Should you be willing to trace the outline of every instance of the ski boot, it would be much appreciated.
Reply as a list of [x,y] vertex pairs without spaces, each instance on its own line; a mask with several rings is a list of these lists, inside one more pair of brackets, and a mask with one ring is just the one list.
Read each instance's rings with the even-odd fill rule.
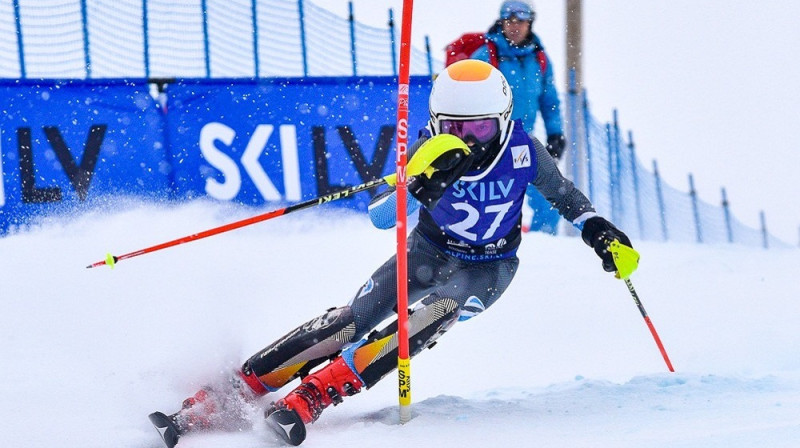
[[150,422],[155,426],[168,448],[172,448],[177,444],[180,437],[191,432],[218,430],[234,431],[243,429],[252,425],[248,416],[248,407],[259,397],[268,392],[252,375],[249,377],[239,371],[226,382],[218,386],[206,386],[192,396],[183,401],[181,409],[176,413],[169,415],[157,411],[149,415]]
[[337,405],[342,402],[344,396],[352,396],[359,392],[364,384],[344,359],[340,356],[324,368],[303,378],[302,383],[284,398],[274,403],[265,413],[268,426],[282,438],[288,444],[296,446],[303,442],[306,436],[305,425],[316,421],[320,416],[323,410],[332,404]]

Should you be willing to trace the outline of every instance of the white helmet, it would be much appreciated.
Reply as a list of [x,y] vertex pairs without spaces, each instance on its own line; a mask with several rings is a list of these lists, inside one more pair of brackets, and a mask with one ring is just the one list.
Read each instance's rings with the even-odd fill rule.
[[511,114],[513,106],[512,92],[503,74],[490,64],[479,60],[467,59],[453,63],[439,74],[433,84],[429,102],[429,129],[433,135],[444,133],[456,135],[470,145],[470,137],[483,144],[488,144],[496,142],[502,147],[506,142],[511,126]]

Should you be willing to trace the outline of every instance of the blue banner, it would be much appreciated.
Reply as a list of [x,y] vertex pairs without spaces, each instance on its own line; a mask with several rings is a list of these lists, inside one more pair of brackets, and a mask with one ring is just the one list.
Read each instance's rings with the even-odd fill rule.
[[[395,153],[397,80],[390,77],[298,78],[251,80],[178,80],[169,84],[156,102],[146,80],[0,81],[0,100],[4,106],[0,137],[0,234],[39,215],[93,205],[95,199],[121,195],[183,200],[205,196],[252,205],[296,203],[378,178],[395,171]],[[410,88],[411,106],[409,128],[411,142],[428,119],[427,104],[431,81],[429,77],[412,77]],[[333,204],[364,210],[372,192],[364,192]]]
[[0,82],[0,101],[3,105],[3,116],[0,128],[0,234],[15,225],[26,223],[30,217],[50,212],[106,195],[129,195],[166,196],[169,191],[164,146],[163,118],[149,92],[149,86],[146,82],[104,81],[37,81],[15,80]]
[[[383,77],[341,78],[302,78],[270,79],[247,82],[239,80],[199,80],[179,81],[167,87],[167,133],[176,194],[182,197],[208,196],[255,205],[267,203],[294,203],[372,180],[395,171],[395,150],[397,78]],[[428,118],[427,105],[431,81],[429,77],[412,77],[410,88],[411,107],[409,128],[411,142],[415,140],[416,130],[424,126]],[[362,193],[337,204],[364,210],[369,198],[368,193]]]

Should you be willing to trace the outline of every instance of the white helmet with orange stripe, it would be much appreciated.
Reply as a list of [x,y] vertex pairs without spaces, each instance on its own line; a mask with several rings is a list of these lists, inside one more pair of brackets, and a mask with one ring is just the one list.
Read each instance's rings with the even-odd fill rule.
[[452,64],[439,74],[433,84],[429,102],[429,111],[430,115],[429,128],[433,135],[443,133],[457,135],[471,148],[478,144],[485,148],[501,148],[508,139],[512,123],[510,118],[513,106],[512,92],[503,74],[490,64],[479,60],[466,59]]

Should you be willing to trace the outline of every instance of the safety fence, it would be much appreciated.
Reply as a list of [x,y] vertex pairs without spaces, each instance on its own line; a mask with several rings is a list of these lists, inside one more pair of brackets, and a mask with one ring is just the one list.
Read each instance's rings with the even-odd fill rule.
[[[396,33],[393,10],[388,10],[386,28],[369,26],[355,20],[353,4],[349,3],[349,17],[345,19],[307,0],[130,0],[108,1],[71,0],[13,0],[0,2],[0,66],[0,78],[177,78],[232,78],[397,75],[399,44],[399,26]],[[430,45],[423,51],[412,47],[411,74],[432,74],[442,63],[431,58]]]
[[[345,19],[307,0],[128,0],[93,2],[86,0],[13,0],[0,3],[0,78],[6,78],[7,93],[20,107],[16,129],[6,120],[0,141],[0,161],[5,160],[5,180],[34,179],[32,160],[42,157],[25,142],[33,136],[33,142],[46,141],[66,155],[68,147],[57,138],[55,124],[72,147],[79,147],[91,120],[69,129],[76,120],[68,114],[47,119],[48,106],[65,79],[94,80],[89,93],[75,94],[90,104],[104,103],[101,82],[109,82],[108,93],[126,83],[137,91],[123,95],[151,121],[170,120],[175,114],[154,115],[140,88],[156,80],[160,88],[178,82],[171,95],[182,85],[196,86],[190,79],[228,79],[226,90],[233,92],[255,79],[266,81],[249,87],[242,99],[271,92],[270,109],[324,115],[331,105],[294,102],[297,98],[273,90],[312,85],[315,78],[326,77],[325,85],[346,84],[350,86],[331,90],[331,102],[368,93],[363,82],[346,80],[366,76],[396,76],[398,47],[393,10],[388,11],[386,28],[369,26],[356,21],[352,1]],[[630,231],[636,239],[708,243],[734,243],[775,247],[788,246],[768,233],[762,212],[760,229],[749,228],[732,215],[723,188],[721,203],[715,206],[698,199],[690,174],[688,193],[661,182],[656,161],[648,168],[636,156],[631,134],[625,143],[615,116],[612,123],[602,124],[591,115],[585,92],[567,94],[569,121],[568,139],[586,163],[570,165],[572,177],[594,202],[599,211]],[[0,183],[0,209],[5,205],[5,228],[19,221],[8,216],[16,192],[22,205],[56,191],[85,193],[89,180],[79,181],[83,168],[63,160],[67,174],[56,187],[40,188],[33,181],[17,183],[18,188]],[[432,57],[427,40],[424,52],[412,47],[411,73],[429,75],[442,68],[442,62]],[[346,140],[350,128],[365,118],[355,109],[346,109],[336,115],[336,131]],[[385,133],[372,131],[360,139],[362,148],[383,148]],[[206,161],[201,170],[192,174],[194,181],[216,177],[213,161]],[[392,94],[381,87],[381,99],[369,98],[379,109],[391,106]],[[15,80],[63,80],[39,89],[33,85],[16,85]],[[259,114],[268,113],[278,129],[294,121],[260,109]],[[329,187],[303,184],[304,198],[317,193]],[[261,123],[250,118],[229,126],[256,129]],[[369,121],[379,128],[393,125],[388,118],[385,123],[371,115]],[[348,147],[349,160],[360,160],[360,148]],[[298,199],[287,192],[272,195],[284,202]],[[29,91],[37,99],[33,101],[18,96],[20,89]],[[365,170],[364,163],[340,167],[343,172],[354,169]],[[42,127],[27,125],[32,110]],[[161,144],[158,136],[143,135],[141,140]],[[44,109],[29,108],[24,105],[42,102]],[[161,103],[151,107],[165,107],[167,97],[162,92]],[[426,114],[423,106],[416,115],[419,120]],[[308,150],[299,138],[300,152]],[[9,175],[9,165],[20,171]],[[76,103],[64,103],[74,112]],[[374,165],[372,171],[390,168]],[[197,194],[209,194],[198,187]],[[192,154],[203,159],[208,154]]]
[[627,141],[622,137],[616,110],[610,123],[601,123],[591,113],[585,90],[570,89],[567,100],[570,104],[571,118],[570,138],[574,143],[572,160],[583,160],[585,164],[571,163],[572,178],[592,201],[598,211],[619,225],[637,239],[644,240],[708,243],[714,244],[729,243],[768,247],[788,247],[789,245],[768,232],[764,212],[760,213],[760,229],[755,229],[744,224],[731,213],[725,188],[721,188],[721,199],[718,206],[699,199],[692,174],[688,174],[688,191],[668,185],[660,177],[657,161],[653,160],[652,166],[649,170],[636,155],[632,132],[628,132]]

